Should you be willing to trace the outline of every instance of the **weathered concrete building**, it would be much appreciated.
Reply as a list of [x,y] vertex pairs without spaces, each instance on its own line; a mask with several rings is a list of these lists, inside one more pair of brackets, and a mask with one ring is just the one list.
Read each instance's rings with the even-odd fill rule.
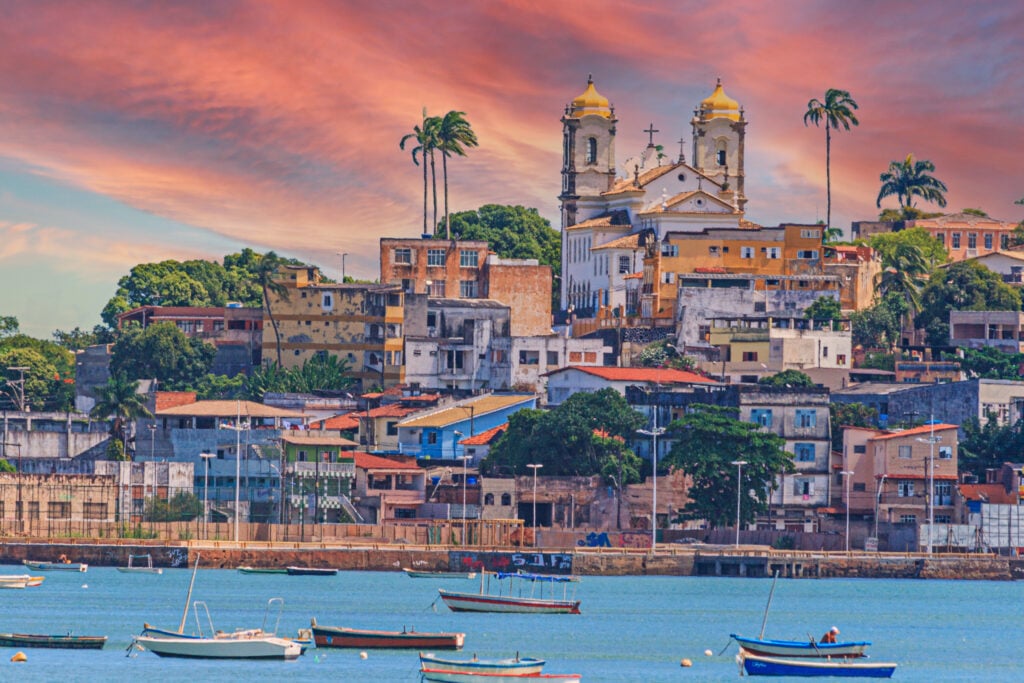
[[986,347],[994,347],[1006,353],[1021,353],[1024,348],[1024,314],[1020,311],[967,311],[951,310],[949,314],[950,345],[975,349]]

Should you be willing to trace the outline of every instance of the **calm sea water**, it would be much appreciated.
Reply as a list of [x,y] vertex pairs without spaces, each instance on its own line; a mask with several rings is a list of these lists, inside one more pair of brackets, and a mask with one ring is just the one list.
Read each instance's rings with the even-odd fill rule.
[[[334,577],[292,577],[281,575],[243,575],[231,570],[199,570],[193,597],[208,604],[216,629],[260,626],[267,599],[280,595],[286,601],[280,631],[289,635],[316,617],[321,624],[371,628],[466,632],[465,656],[496,657],[520,654],[548,659],[548,673],[581,673],[586,682],[720,681],[738,679],[735,644],[727,646],[730,633],[758,634],[772,580],[692,577],[584,577],[577,587],[583,615],[454,614],[436,599],[438,587],[477,587],[478,582],[411,579],[399,573],[344,572]],[[165,570],[164,575],[127,575],[110,568],[91,568],[86,574],[49,572],[42,587],[23,590],[0,590],[0,631],[108,635],[104,651],[85,651],[26,649],[27,663],[10,663],[14,649],[0,649],[0,680],[7,681],[291,681],[419,681],[416,652],[370,651],[364,661],[355,650],[311,650],[296,662],[220,662],[162,659],[146,651],[125,656],[132,637],[146,623],[175,629],[181,618],[190,570]],[[765,636],[781,638],[819,637],[829,626],[838,625],[844,639],[871,640],[874,659],[899,662],[894,681],[1017,681],[1022,677],[1020,612],[1024,603],[1024,582],[1006,582],[779,579],[770,611]],[[0,566],[0,573],[22,573],[21,567]],[[684,657],[693,661],[690,669],[679,666]]]

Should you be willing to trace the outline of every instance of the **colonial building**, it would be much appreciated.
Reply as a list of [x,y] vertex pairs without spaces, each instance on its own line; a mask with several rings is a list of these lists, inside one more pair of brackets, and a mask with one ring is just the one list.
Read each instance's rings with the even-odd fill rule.
[[1018,223],[1001,221],[987,217],[964,213],[959,213],[935,217],[893,222],[867,221],[853,223],[853,238],[867,238],[874,234],[898,231],[917,227],[925,229],[942,244],[946,247],[952,261],[960,261],[1008,249],[1012,235]]

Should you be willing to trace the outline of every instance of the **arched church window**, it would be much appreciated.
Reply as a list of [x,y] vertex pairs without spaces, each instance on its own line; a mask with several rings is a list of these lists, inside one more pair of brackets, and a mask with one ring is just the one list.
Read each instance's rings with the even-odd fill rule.
[[511,505],[511,495],[508,493],[503,493],[501,496],[501,506],[507,506]]
[[490,506],[494,505],[494,493],[486,493],[484,499],[484,504]]
[[716,161],[719,166],[726,166],[726,151],[723,147],[716,152]]
[[587,144],[586,163],[593,164],[597,162],[597,140],[593,137],[587,138]]

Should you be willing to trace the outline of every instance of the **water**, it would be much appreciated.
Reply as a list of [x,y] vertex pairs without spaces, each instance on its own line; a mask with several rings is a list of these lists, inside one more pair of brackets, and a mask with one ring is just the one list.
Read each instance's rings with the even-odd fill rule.
[[[771,580],[689,577],[583,577],[577,587],[583,615],[452,614],[437,598],[436,587],[475,589],[479,582],[409,578],[397,572],[343,572],[334,577],[292,577],[281,575],[243,575],[231,570],[199,570],[193,597],[208,604],[216,629],[260,626],[267,599],[280,595],[286,601],[279,631],[289,636],[315,616],[321,624],[386,629],[413,627],[422,631],[464,631],[467,635],[463,656],[498,657],[520,654],[548,659],[548,673],[580,673],[587,682],[720,681],[738,679],[735,643],[719,656],[733,631],[753,636],[759,632]],[[100,651],[24,649],[28,663],[10,663],[14,649],[0,649],[0,680],[37,681],[234,681],[418,681],[418,658],[414,651],[369,651],[366,661],[350,650],[311,650],[296,662],[223,662],[164,659],[145,651],[126,658],[128,644],[145,622],[161,627],[178,628],[191,571],[173,568],[160,575],[124,575],[111,568],[90,568],[86,574],[47,572],[43,586],[24,590],[0,590],[0,631],[108,635],[107,647]],[[780,638],[820,637],[832,624],[842,629],[841,639],[873,641],[870,651],[874,659],[899,662],[894,681],[1007,681],[1020,679],[1019,609],[1024,602],[1024,584],[1017,582],[779,579],[769,615],[765,636]],[[21,567],[0,567],[0,573],[22,573]],[[692,668],[679,667],[683,658],[692,660]]]

